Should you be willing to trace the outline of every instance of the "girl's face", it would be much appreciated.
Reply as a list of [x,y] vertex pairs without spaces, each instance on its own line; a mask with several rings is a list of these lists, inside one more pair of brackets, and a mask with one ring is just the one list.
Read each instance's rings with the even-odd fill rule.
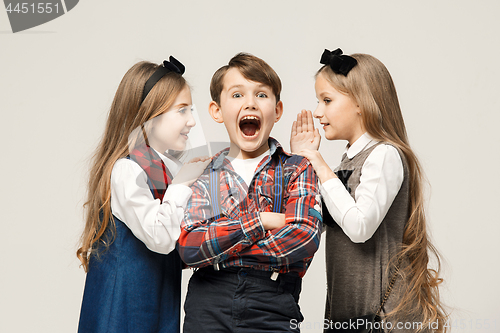
[[361,110],[357,104],[347,95],[337,90],[330,84],[321,72],[316,78],[315,87],[316,94],[318,101],[318,105],[313,114],[315,118],[318,118],[325,132],[325,137],[329,140],[347,140],[351,146],[366,130],[362,121]]
[[164,113],[152,119],[152,128],[150,133],[148,136],[151,147],[162,153],[170,149],[175,150],[184,150],[188,139],[188,134],[190,130],[196,123],[192,114],[192,101],[190,92],[190,88],[186,85],[176,98],[172,106]]

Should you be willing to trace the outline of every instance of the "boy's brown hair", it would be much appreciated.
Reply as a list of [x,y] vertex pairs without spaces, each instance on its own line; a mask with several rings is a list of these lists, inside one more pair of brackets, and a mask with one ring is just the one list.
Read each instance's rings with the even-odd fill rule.
[[248,80],[261,83],[270,87],[272,90],[276,98],[277,103],[280,99],[280,94],[282,86],[280,78],[274,70],[263,60],[257,57],[247,53],[239,53],[230,60],[228,64],[218,69],[214,74],[211,81],[210,88],[211,97],[219,106],[221,93],[224,87],[224,77],[227,71],[232,68],[237,68],[243,76]]

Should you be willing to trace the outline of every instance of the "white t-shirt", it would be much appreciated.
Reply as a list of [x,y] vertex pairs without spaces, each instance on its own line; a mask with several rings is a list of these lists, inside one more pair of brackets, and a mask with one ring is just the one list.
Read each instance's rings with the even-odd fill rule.
[[235,172],[242,177],[248,187],[252,179],[259,164],[266,156],[270,154],[270,149],[265,152],[257,157],[249,159],[242,159],[230,157],[226,157],[232,165]]

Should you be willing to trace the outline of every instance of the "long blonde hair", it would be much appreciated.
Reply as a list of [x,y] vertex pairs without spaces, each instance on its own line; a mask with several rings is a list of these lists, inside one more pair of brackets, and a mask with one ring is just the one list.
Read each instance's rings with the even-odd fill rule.
[[[423,182],[424,178],[421,166],[410,146],[395,87],[391,75],[385,66],[375,57],[365,54],[352,54],[358,63],[346,76],[334,73],[329,66],[322,67],[315,76],[322,74],[332,85],[337,90],[350,96],[361,108],[362,120],[368,133],[377,140],[388,143],[398,148],[403,153],[408,165],[409,183],[409,218],[405,227],[401,251],[391,260],[389,268],[395,269],[398,262],[408,262],[399,269],[399,277],[406,280],[406,288],[402,297],[395,309],[388,314],[388,318],[422,318],[422,328],[429,327],[429,323],[439,322],[437,332],[444,332],[448,329],[445,324],[448,316],[440,300],[438,285],[443,282],[439,276],[440,268],[440,255],[429,239],[427,232],[424,205]],[[437,264],[436,269],[428,268],[429,255],[434,256]]]
[[117,90],[109,112],[104,134],[92,158],[87,189],[87,199],[84,205],[85,219],[85,226],[76,255],[87,273],[88,269],[89,258],[97,249],[99,245],[109,246],[110,239],[102,237],[109,228],[114,231],[114,223],[111,218],[110,195],[110,182],[112,168],[117,160],[129,154],[129,139],[137,133],[137,137],[131,140],[135,143],[143,137],[147,140],[143,129],[138,133],[137,128],[143,128],[145,123],[163,113],[172,105],[178,95],[187,84],[184,78],[179,74],[170,72],[157,82],[141,104],[142,95],[145,83],[159,66],[151,62],[143,61],[131,67],[124,76]]

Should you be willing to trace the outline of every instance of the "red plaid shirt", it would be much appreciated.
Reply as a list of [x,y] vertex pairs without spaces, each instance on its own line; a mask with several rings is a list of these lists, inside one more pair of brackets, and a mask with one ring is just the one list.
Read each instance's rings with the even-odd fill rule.
[[[308,160],[300,156],[285,153],[277,141],[270,137],[269,142],[271,154],[260,162],[249,188],[239,175],[235,173],[230,162],[226,158],[229,148],[214,156],[211,163],[200,177],[192,186],[193,194],[186,208],[185,217],[181,225],[181,235],[178,241],[178,249],[181,257],[188,266],[201,267],[212,265],[222,268],[229,267],[251,267],[258,270],[277,271],[281,273],[297,272],[301,278],[305,273],[319,245],[321,230],[321,205],[317,177]],[[286,161],[283,166],[283,175],[287,182],[283,194],[284,198],[283,211],[286,217],[286,224],[283,228],[265,231],[258,212],[272,212],[275,167],[279,162],[279,155],[283,155]],[[211,200],[209,185],[210,168],[220,169],[220,207],[223,215],[217,220],[212,217]]]

